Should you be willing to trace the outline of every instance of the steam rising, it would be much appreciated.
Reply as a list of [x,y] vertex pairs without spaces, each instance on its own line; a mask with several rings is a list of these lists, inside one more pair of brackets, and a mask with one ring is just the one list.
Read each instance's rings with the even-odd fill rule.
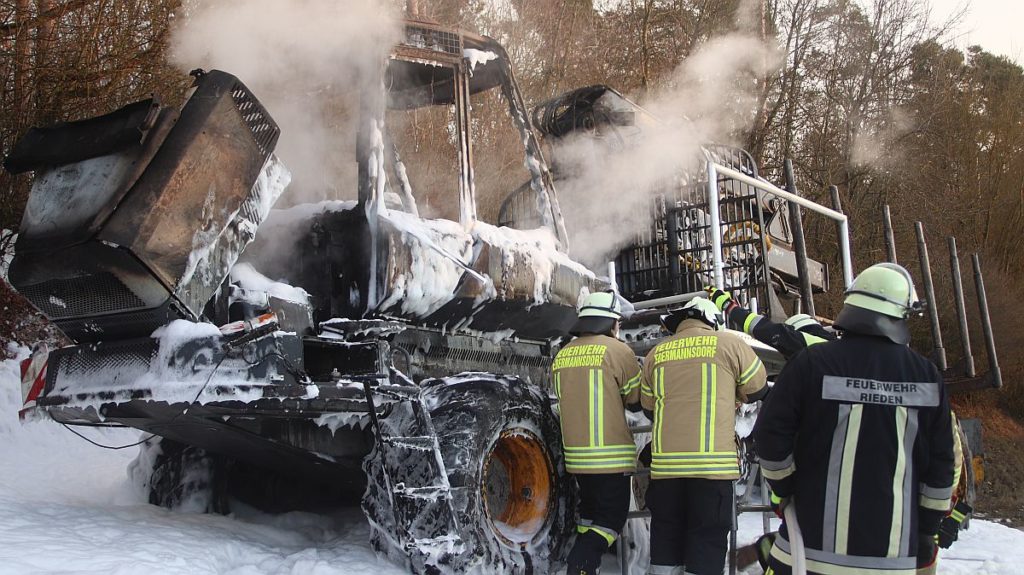
[[293,174],[293,183],[286,196],[290,202],[356,197],[355,139],[359,83],[370,77],[374,67],[381,66],[402,32],[398,16],[389,10],[390,4],[371,0],[193,0],[185,4],[184,17],[172,37],[172,60],[186,70],[198,67],[222,69],[239,77],[258,97],[282,129],[277,152]]
[[597,144],[588,136],[569,137],[557,143],[554,150],[561,171],[572,174],[559,182],[559,193],[570,236],[573,257],[591,265],[610,259],[640,231],[650,228],[652,198],[668,186],[678,185],[685,177],[681,169],[697,167],[703,143],[729,143],[732,135],[749,126],[756,114],[758,80],[781,63],[781,56],[750,35],[732,34],[710,40],[676,69],[664,87],[653,92],[642,105],[658,119],[642,127],[642,133],[622,146]]

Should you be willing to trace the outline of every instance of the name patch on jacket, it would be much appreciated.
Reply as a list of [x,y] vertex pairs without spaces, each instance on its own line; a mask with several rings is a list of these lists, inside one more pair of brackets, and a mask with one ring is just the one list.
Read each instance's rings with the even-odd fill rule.
[[932,382],[891,382],[868,379],[838,376],[823,376],[822,398],[826,399],[871,404],[916,407],[931,407],[939,405],[940,393],[939,384]]
[[557,370],[576,367],[599,367],[602,365],[607,346],[603,345],[579,345],[570,347],[564,348],[557,354],[552,366],[552,370]]
[[718,340],[717,336],[690,336],[660,344],[655,348],[654,361],[656,366],[666,362],[699,358],[713,358],[716,354]]

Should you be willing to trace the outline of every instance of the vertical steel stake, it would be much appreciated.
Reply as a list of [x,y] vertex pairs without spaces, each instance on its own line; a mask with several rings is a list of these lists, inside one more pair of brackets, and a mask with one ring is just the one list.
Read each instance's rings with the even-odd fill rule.
[[[807,257],[802,218],[799,206],[793,202],[788,202],[790,221],[794,234],[794,245],[801,299],[801,311],[814,317],[815,311],[809,274],[807,268]],[[786,159],[784,165],[787,191],[797,196],[794,173],[791,160]]]
[[992,387],[1001,388],[1002,384],[1001,372],[998,362],[985,288],[981,270],[979,255],[975,252],[972,257],[978,301],[989,364]]
[[964,359],[964,372],[967,377],[972,377],[976,375],[971,346],[963,290],[961,273],[955,238],[951,235],[948,239],[950,257],[950,263],[956,309]]
[[919,220],[915,225],[921,270],[923,278],[933,342],[933,358],[940,371],[946,370],[947,366],[946,356],[941,334],[941,328],[939,323],[938,310],[936,303],[928,252],[922,224]]
[[898,263],[897,259],[894,236],[889,205],[887,204],[883,206],[883,217],[884,237],[887,254],[887,261],[894,263]]

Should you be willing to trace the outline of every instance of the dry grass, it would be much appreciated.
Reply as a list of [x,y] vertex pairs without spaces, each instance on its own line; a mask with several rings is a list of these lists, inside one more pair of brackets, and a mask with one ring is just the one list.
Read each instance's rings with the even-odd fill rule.
[[1024,491],[1021,487],[1021,479],[1024,468],[1024,452],[1020,449],[1024,441],[1024,423],[1007,410],[1006,392],[993,390],[954,398],[954,408],[960,418],[977,418],[982,421],[985,470],[984,481],[978,486],[976,511],[984,516],[1004,519],[1016,527],[1024,527]]

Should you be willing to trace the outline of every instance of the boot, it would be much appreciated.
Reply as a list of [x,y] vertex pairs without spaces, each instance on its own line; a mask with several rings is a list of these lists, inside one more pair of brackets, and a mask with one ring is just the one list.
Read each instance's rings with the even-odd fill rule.
[[588,531],[577,536],[576,540],[566,560],[567,564],[566,575],[599,575],[602,556],[608,548],[607,540],[593,531]]

